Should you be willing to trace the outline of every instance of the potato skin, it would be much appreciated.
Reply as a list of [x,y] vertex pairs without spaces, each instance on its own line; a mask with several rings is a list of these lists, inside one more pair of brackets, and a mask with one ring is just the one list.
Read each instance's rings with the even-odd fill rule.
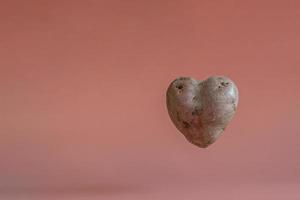
[[166,97],[166,102],[169,115],[176,128],[184,135],[189,142],[202,148],[205,148],[216,141],[223,132],[235,114],[237,108],[239,97],[238,90],[234,82],[229,78],[222,76],[212,76],[203,81],[198,80],[188,77],[180,77],[171,82],[167,90]]

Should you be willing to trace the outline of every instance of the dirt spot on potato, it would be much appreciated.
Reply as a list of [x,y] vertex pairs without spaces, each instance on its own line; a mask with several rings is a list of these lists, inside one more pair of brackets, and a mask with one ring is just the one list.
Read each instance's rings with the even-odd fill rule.
[[232,103],[233,110],[236,111],[236,107],[237,107],[234,100],[233,99],[231,103]]
[[204,110],[198,107],[195,107],[193,111],[192,110],[192,115],[195,116],[196,115],[200,115],[200,113]]
[[181,84],[180,84],[176,86],[177,89],[182,90],[183,89],[183,85]]
[[231,105],[233,106],[233,110],[236,111],[236,104],[234,103]]
[[182,121],[184,128],[190,128],[191,126],[188,122],[184,121]]
[[176,117],[177,121],[179,121],[180,122],[181,120],[178,110],[176,113]]

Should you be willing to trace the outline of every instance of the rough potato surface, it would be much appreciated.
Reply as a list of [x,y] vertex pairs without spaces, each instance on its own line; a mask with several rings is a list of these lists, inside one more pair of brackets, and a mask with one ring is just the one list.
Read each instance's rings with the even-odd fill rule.
[[234,82],[228,78],[223,76],[212,76],[203,81],[198,80],[188,77],[181,77],[174,80],[169,86],[167,90],[166,99],[167,107],[170,118],[177,128],[186,138],[190,142],[198,147],[205,148],[216,141],[223,132],[233,117],[236,111],[238,103],[238,90]]

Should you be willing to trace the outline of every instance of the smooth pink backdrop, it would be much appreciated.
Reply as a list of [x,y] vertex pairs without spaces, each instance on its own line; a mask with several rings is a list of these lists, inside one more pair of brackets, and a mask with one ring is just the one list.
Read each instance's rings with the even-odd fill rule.
[[[61,0],[52,1],[26,0],[0,0],[0,197],[4,199],[23,197],[40,199],[40,195],[46,198],[82,199],[88,197],[92,199],[233,199],[300,199],[300,95],[299,91],[300,83],[300,1],[284,0],[221,1],[197,0],[98,0],[73,1]],[[200,79],[204,79],[211,75],[226,75],[235,81],[240,91],[240,101],[237,114],[221,138],[207,149],[201,149],[188,143],[175,128],[168,116],[165,104],[165,92],[169,83],[178,76],[190,76]]]

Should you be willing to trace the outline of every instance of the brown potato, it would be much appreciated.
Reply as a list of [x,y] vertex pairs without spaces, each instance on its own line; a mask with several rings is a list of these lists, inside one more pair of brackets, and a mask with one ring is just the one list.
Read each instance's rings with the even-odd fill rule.
[[186,138],[190,142],[198,147],[205,148],[216,141],[225,129],[233,117],[236,111],[238,103],[238,90],[233,81],[226,77],[222,76],[212,76],[203,81],[196,80],[188,77],[181,77],[174,80],[169,86],[167,90],[166,99],[167,107],[170,118],[177,128]]

